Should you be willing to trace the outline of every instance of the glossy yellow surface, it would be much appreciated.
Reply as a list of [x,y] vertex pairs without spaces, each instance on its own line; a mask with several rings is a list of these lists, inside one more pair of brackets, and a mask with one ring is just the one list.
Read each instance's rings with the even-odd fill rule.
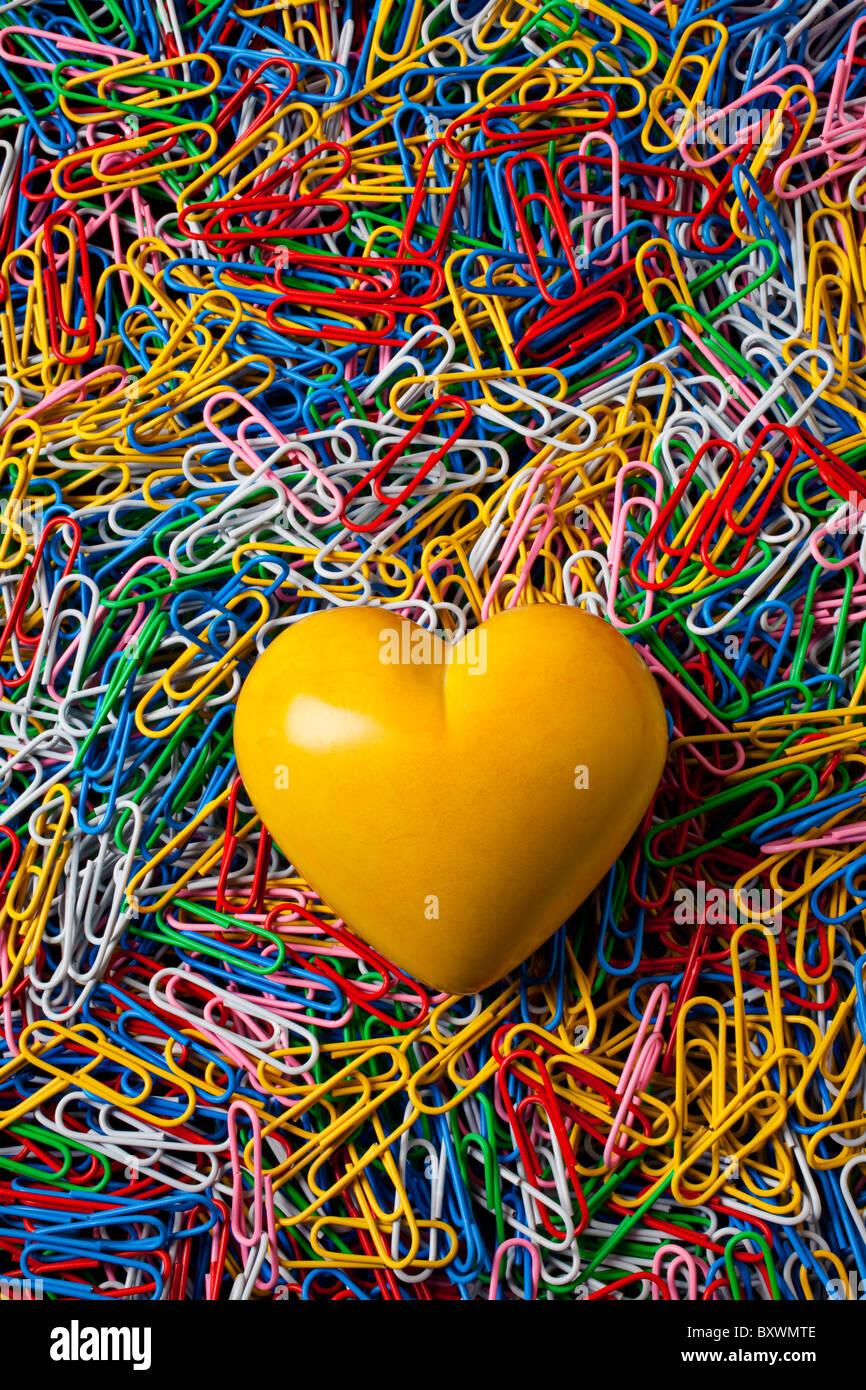
[[474,992],[509,971],[553,933],[600,880],[639,823],[660,777],[666,751],[666,721],[654,680],[627,641],[606,623],[575,608],[538,604],[494,615],[449,658],[440,639],[380,608],[339,608],[312,615],[284,631],[257,661],[239,696],[234,743],[245,788],[272,836],[302,875],[349,928],[418,980],[450,993]]

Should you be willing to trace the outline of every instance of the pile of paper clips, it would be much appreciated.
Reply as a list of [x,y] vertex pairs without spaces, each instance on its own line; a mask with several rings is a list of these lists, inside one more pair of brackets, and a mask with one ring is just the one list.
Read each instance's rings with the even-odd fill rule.
[[[3,802],[0,938],[0,1280],[59,1299],[852,1299],[866,1276],[866,926],[866,104],[866,23],[859,0],[666,0],[640,7],[621,0],[272,0],[21,0],[0,11],[0,320],[2,324],[0,748]],[[238,782],[230,738],[234,700],[253,658],[285,625],[329,604],[374,604],[455,633],[512,604],[583,604],[629,634],[658,677],[672,726],[669,768],[640,833],[597,891],[540,955],[482,997],[433,998],[349,937],[268,841]],[[442,825],[442,854],[462,827]]]

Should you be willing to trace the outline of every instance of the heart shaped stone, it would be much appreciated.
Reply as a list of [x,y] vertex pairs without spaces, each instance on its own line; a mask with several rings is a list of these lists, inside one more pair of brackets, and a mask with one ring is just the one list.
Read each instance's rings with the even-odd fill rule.
[[452,994],[476,991],[508,972],[546,940],[600,881],[639,824],[660,778],[667,746],[665,715],[655,682],[627,640],[602,620],[573,607],[543,604],[516,608],[494,616],[454,645],[379,607],[334,608],[292,624],[259,658],[240,692],[235,724],[235,749],[245,788],[267,828],[299,872],[349,928],[416,979]]

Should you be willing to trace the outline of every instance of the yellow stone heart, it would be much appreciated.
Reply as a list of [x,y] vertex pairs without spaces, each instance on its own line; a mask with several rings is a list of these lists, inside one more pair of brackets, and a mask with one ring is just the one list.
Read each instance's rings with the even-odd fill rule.
[[235,725],[237,762],[248,794],[275,841],[321,898],[354,932],[418,980],[450,993],[475,992],[506,973],[547,940],[602,878],[636,829],[658,783],[666,754],[666,720],[655,682],[626,639],[600,619],[574,608],[546,604],[517,608],[494,616],[453,646],[378,607],[342,608],[316,613],[285,630],[258,659],[240,694]]

